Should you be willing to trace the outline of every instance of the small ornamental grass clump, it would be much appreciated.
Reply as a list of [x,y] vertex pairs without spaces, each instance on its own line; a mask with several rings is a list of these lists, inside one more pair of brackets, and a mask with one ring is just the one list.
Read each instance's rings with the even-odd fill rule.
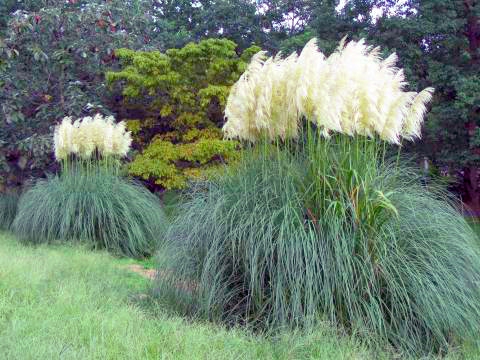
[[16,215],[19,196],[14,193],[0,193],[0,230],[8,230],[10,227]]
[[[353,41],[325,60],[311,42],[300,55],[260,61],[258,56],[232,91],[226,111],[228,120],[224,128],[228,136],[258,142],[258,146],[246,152],[243,162],[227,174],[195,192],[167,233],[166,249],[159,261],[158,294],[164,297],[172,297],[180,310],[233,324],[245,324],[268,330],[289,327],[311,329],[320,321],[330,321],[377,344],[391,344],[399,351],[418,355],[441,352],[477,333],[480,326],[480,254],[476,235],[458,212],[454,200],[435,185],[423,186],[416,173],[396,160],[387,160],[386,142],[394,143],[419,136],[426,103],[431,96],[432,88],[417,94],[403,92],[403,72],[393,68],[394,56],[381,61],[377,51]],[[317,65],[318,73],[307,75]],[[323,96],[328,96],[328,103],[321,103]],[[309,62],[301,61],[308,52]]]
[[60,241],[84,242],[97,249],[106,249],[116,254],[134,257],[145,257],[154,253],[158,240],[166,230],[165,217],[158,198],[140,185],[119,176],[120,159],[128,152],[131,141],[130,134],[126,132],[124,123],[115,124],[113,118],[105,118],[99,115],[92,118],[85,118],[74,122],[68,117],[56,128],[54,141],[56,158],[62,165],[62,171],[60,175],[36,182],[20,199],[17,215],[12,226],[15,233],[23,242],[36,244]]

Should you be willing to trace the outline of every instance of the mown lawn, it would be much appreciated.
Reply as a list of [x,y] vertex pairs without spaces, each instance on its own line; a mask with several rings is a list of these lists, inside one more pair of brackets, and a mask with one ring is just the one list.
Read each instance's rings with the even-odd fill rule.
[[[386,352],[372,352],[351,338],[338,336],[326,328],[313,335],[305,336],[290,334],[268,339],[253,335],[241,330],[228,330],[206,323],[192,323],[172,315],[149,299],[149,281],[125,268],[132,261],[116,259],[105,253],[92,252],[78,247],[58,246],[28,247],[18,244],[11,235],[0,233],[0,358],[5,359],[373,359],[389,357]],[[450,358],[477,358],[474,353],[462,356],[458,350]]]
[[190,323],[168,314],[147,300],[150,281],[124,268],[130,261],[116,259],[105,253],[94,253],[85,249],[62,246],[33,248],[20,245],[9,235],[0,233],[0,358],[5,359],[263,359],[305,359],[309,358],[340,359],[368,359],[371,355],[362,346],[347,338],[339,338],[325,329],[314,336],[304,337],[286,335],[274,340],[263,339],[239,330],[230,331],[208,324]]

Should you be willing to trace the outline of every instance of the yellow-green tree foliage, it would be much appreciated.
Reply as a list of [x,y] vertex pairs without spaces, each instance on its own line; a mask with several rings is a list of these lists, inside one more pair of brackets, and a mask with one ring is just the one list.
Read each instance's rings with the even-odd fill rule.
[[107,73],[107,81],[112,86],[120,86],[123,96],[121,107],[127,118],[128,128],[132,131],[138,149],[142,150],[135,157],[129,168],[130,173],[163,188],[176,189],[184,187],[190,178],[205,177],[218,169],[220,164],[233,160],[238,157],[238,143],[222,139],[221,127],[223,123],[223,111],[230,88],[238,79],[246,67],[252,55],[261,49],[255,46],[247,49],[241,54],[237,54],[235,42],[224,39],[207,39],[196,44],[191,43],[180,49],[171,49],[163,53],[156,51],[149,52],[120,49],[115,52],[121,63],[121,71]]

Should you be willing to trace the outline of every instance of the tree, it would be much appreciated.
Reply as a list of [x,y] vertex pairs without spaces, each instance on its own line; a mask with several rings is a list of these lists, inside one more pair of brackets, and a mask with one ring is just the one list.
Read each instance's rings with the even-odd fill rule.
[[188,179],[198,177],[217,170],[219,164],[236,158],[238,154],[236,143],[222,140],[223,111],[230,88],[238,79],[244,70],[251,56],[261,49],[257,47],[248,48],[239,56],[236,51],[237,46],[234,42],[224,39],[208,39],[197,43],[190,43],[180,49],[171,49],[163,53],[158,51],[148,52],[123,49],[116,51],[121,61],[121,71],[107,73],[107,81],[114,86],[121,86],[123,98],[118,105],[118,111],[124,119],[129,119],[128,126],[136,136],[136,148],[144,150],[135,157],[129,168],[130,173],[147,181],[151,188],[164,188],[173,189],[185,187]]
[[253,1],[245,0],[199,0],[195,1],[185,0],[155,0],[155,8],[158,18],[167,19],[175,24],[175,28],[179,31],[185,31],[191,34],[191,40],[197,42],[205,38],[227,38],[233,41],[238,45],[240,49],[244,49],[254,44],[260,44],[265,41],[265,35],[261,26],[260,17],[256,12],[256,8]]
[[3,0],[0,4],[0,35],[6,30],[11,16],[18,10],[23,11],[37,11],[48,3],[48,0],[26,0],[22,1],[14,0]]
[[10,17],[4,39],[0,39],[0,84],[2,88],[0,95],[0,176],[12,183],[20,183],[31,175],[40,176],[52,166],[50,134],[56,121],[67,115],[76,116],[97,112],[110,114],[104,79],[104,71],[116,61],[115,49],[121,47],[136,49],[167,48],[183,44],[185,34],[171,32],[172,24],[162,19],[156,18],[152,10],[152,1],[118,0],[103,1],[99,0],[82,1],[44,0],[37,2],[25,2],[23,8],[11,2],[8,11],[16,11]]
[[[284,4],[283,10],[280,10],[277,17],[282,23],[284,27],[283,32],[284,36],[281,41],[279,47],[282,51],[289,53],[295,50],[300,50],[311,38],[316,37],[318,42],[319,48],[327,55],[333,52],[342,38],[346,37],[351,40],[356,40],[362,37],[367,37],[371,26],[373,25],[373,10],[377,3],[375,0],[351,0],[343,3],[339,0],[301,1],[271,1],[265,0],[265,3],[269,3]],[[288,26],[289,22],[284,20],[297,18],[292,22],[298,26]]]
[[388,50],[397,52],[413,88],[430,85],[436,88],[435,98],[428,116],[424,133],[424,142],[412,149],[418,153],[428,155],[438,166],[445,167],[451,173],[458,172],[463,184],[464,200],[477,209],[480,207],[479,167],[480,163],[480,79],[478,71],[480,63],[480,2],[473,0],[450,1],[446,0],[414,0],[406,2],[395,14],[381,17],[375,26],[371,28],[370,35],[376,43],[383,44]]
[[317,1],[313,0],[259,0],[261,1],[256,1],[258,13],[262,14],[264,27],[269,31],[274,31],[278,33],[282,32],[289,36],[297,34],[303,31],[306,25],[310,23],[314,14],[314,10],[317,5]]

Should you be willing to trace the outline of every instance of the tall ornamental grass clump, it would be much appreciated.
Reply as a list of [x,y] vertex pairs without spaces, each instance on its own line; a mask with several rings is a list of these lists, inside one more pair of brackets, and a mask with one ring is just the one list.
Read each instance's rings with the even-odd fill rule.
[[55,156],[62,166],[61,175],[38,181],[20,198],[17,215],[11,228],[23,242],[36,244],[62,241],[86,243],[97,249],[106,249],[116,254],[134,257],[144,257],[153,254],[166,228],[166,220],[158,198],[140,185],[119,176],[120,159],[129,151],[131,141],[130,135],[125,129],[124,123],[115,124],[113,118],[105,118],[99,115],[92,118],[80,119],[74,122],[68,117],[55,130]]
[[377,52],[360,41],[342,45],[326,60],[311,41],[300,55],[266,60],[259,54],[233,89],[226,110],[228,120],[224,129],[228,136],[258,143],[245,156],[243,162],[226,175],[194,193],[167,234],[166,251],[159,261],[158,293],[175,301],[181,310],[233,324],[246,324],[268,330],[289,327],[313,328],[320,320],[330,321],[361,336],[367,341],[393,345],[400,351],[418,355],[442,351],[477,333],[480,326],[480,256],[476,235],[456,210],[456,202],[435,185],[423,186],[413,170],[401,164],[399,158],[387,159],[387,143],[399,144],[402,140],[419,137],[426,102],[431,98],[432,88],[416,94],[402,91],[405,84],[402,71],[394,68],[395,56],[382,60]]
[[17,210],[18,200],[19,196],[15,193],[0,193],[0,230],[9,230],[12,223],[15,217]]

